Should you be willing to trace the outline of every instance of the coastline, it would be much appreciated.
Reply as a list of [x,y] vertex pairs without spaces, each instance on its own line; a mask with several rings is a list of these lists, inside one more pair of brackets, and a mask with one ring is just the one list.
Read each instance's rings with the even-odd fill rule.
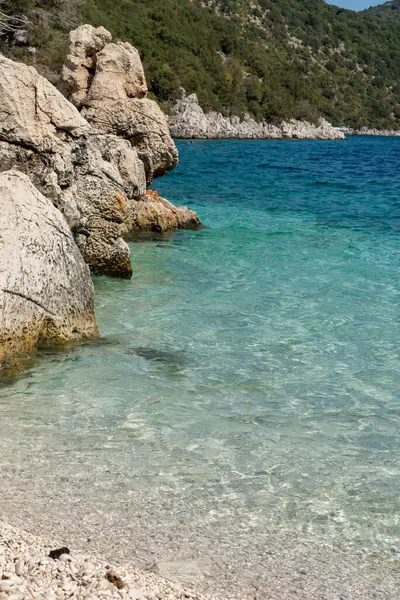
[[[370,553],[366,554],[355,548],[341,549],[331,547],[328,543],[317,542],[304,532],[279,532],[272,527],[265,535],[262,548],[257,538],[248,548],[247,559],[243,562],[242,539],[229,535],[224,541],[231,544],[231,563],[221,565],[217,553],[212,561],[207,554],[204,544],[192,543],[178,553],[172,544],[169,552],[164,549],[165,557],[160,559],[155,553],[148,555],[147,562],[132,555],[132,542],[140,544],[141,538],[128,539],[132,532],[121,524],[121,530],[87,529],[88,512],[84,511],[79,515],[73,513],[65,519],[70,523],[44,523],[42,519],[23,519],[25,524],[15,514],[12,521],[17,527],[0,520],[0,562],[4,584],[0,589],[0,600],[66,600],[70,598],[78,600],[132,599],[139,600],[181,600],[185,598],[197,600],[335,600],[341,598],[348,600],[394,600],[397,596],[399,580],[396,556],[381,557]],[[50,551],[67,547],[70,553],[56,560],[49,557]],[[138,522],[129,524],[134,528],[139,526]],[[110,573],[117,575],[110,581]],[[123,581],[117,587],[114,581]],[[153,538],[157,529],[154,523]]]
[[199,104],[196,94],[186,96],[186,92],[182,89],[182,98],[177,100],[172,110],[172,114],[169,118],[169,126],[172,137],[178,139],[253,139],[257,140],[264,139],[304,139],[327,140],[345,140],[345,134],[322,118],[316,123],[293,119],[276,124],[265,122],[257,122],[248,114],[242,120],[236,116],[227,117],[215,112],[205,113]]
[[359,136],[365,136],[388,137],[400,137],[400,131],[379,130],[377,129],[362,129],[358,130],[354,129],[347,129],[343,128],[341,129],[346,135]]
[[206,113],[199,104],[196,94],[186,95],[186,91],[182,89],[182,97],[176,101],[168,120],[172,137],[176,139],[191,139],[196,140],[215,139],[230,140],[228,139],[257,140],[267,139],[278,140],[302,139],[309,140],[345,140],[346,136],[352,135],[359,136],[371,136],[400,137],[400,131],[381,130],[374,128],[365,128],[357,129],[333,126],[322,117],[317,124],[304,120],[291,119],[277,124],[266,122],[257,122],[248,114],[242,119],[236,116],[226,117],[219,113],[214,112]]

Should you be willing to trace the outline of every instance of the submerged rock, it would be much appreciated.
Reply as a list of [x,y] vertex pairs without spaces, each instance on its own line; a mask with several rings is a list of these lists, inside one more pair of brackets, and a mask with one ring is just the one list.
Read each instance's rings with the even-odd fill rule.
[[93,288],[89,270],[81,256],[63,216],[34,186],[26,175],[16,170],[0,173],[0,201],[2,209],[0,216],[0,365],[13,356],[30,354],[40,343],[58,344],[99,336],[94,313]]
[[196,94],[187,95],[183,89],[182,98],[177,100],[173,108],[173,113],[169,120],[170,129],[173,136],[177,138],[198,139],[228,139],[232,138],[247,139],[323,139],[327,140],[340,139],[345,139],[345,135],[325,120],[321,118],[317,124],[310,123],[305,121],[292,120],[275,125],[264,122],[258,123],[248,115],[241,121],[237,116],[225,117],[221,113],[211,112],[206,114],[199,104]]

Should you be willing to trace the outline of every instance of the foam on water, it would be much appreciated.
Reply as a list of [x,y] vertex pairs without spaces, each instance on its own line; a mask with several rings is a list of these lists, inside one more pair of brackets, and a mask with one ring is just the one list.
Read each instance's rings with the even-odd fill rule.
[[160,505],[156,523],[174,537],[171,519],[191,515],[185,530],[200,545],[203,531],[221,518],[237,524],[248,538],[270,529],[310,536],[338,547],[352,547],[377,554],[399,551],[400,293],[399,262],[400,214],[400,139],[356,138],[343,142],[180,142],[181,165],[175,173],[157,182],[157,188],[172,201],[195,208],[208,228],[132,243],[134,276],[131,282],[99,278],[95,279],[97,315],[104,342],[57,352],[40,353],[38,362],[16,380],[3,386],[0,403],[0,447],[2,472],[9,472],[11,488],[25,469],[41,479],[31,483],[30,495],[60,486],[63,478],[99,505],[102,493],[114,518],[136,510],[141,496]]

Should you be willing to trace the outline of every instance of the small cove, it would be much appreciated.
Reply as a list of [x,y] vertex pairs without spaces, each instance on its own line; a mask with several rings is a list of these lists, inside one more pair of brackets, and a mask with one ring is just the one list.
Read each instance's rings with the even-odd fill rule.
[[202,585],[251,597],[252,586],[277,580],[284,561],[290,566],[289,580],[305,563],[316,572],[309,585],[323,584],[318,564],[334,577],[336,563],[363,574],[368,589],[381,585],[379,573],[384,573],[390,587],[399,555],[400,287],[399,267],[400,231],[400,139],[352,138],[344,142],[180,142],[181,164],[175,172],[155,182],[159,192],[174,202],[197,210],[207,229],[131,242],[134,276],[130,282],[95,277],[97,313],[103,343],[41,353],[37,362],[15,380],[2,384],[0,404],[0,465],[4,484],[2,511],[17,524],[55,533],[102,552],[149,567],[157,559],[195,558],[206,577]]

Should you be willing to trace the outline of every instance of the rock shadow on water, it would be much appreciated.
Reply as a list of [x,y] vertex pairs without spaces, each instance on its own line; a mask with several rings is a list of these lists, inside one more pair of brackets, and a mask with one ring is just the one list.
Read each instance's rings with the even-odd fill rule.
[[162,350],[151,347],[131,347],[126,350],[126,354],[133,354],[154,364],[156,368],[170,373],[171,374],[182,374],[186,365],[185,351],[181,350]]
[[18,378],[29,375],[29,374],[33,368],[37,365],[38,361],[36,355],[28,357],[19,357],[9,360],[4,361],[0,366],[0,395],[1,393],[1,389],[7,386],[12,386]]
[[43,362],[49,363],[67,360],[71,362],[77,362],[82,359],[81,352],[96,350],[100,349],[105,346],[113,346],[121,344],[121,340],[111,337],[103,338],[72,341],[66,344],[40,344],[37,349],[28,356],[19,356],[3,362],[0,366],[0,389],[6,386],[13,385],[16,381],[22,377],[29,377],[33,370],[35,369]]

